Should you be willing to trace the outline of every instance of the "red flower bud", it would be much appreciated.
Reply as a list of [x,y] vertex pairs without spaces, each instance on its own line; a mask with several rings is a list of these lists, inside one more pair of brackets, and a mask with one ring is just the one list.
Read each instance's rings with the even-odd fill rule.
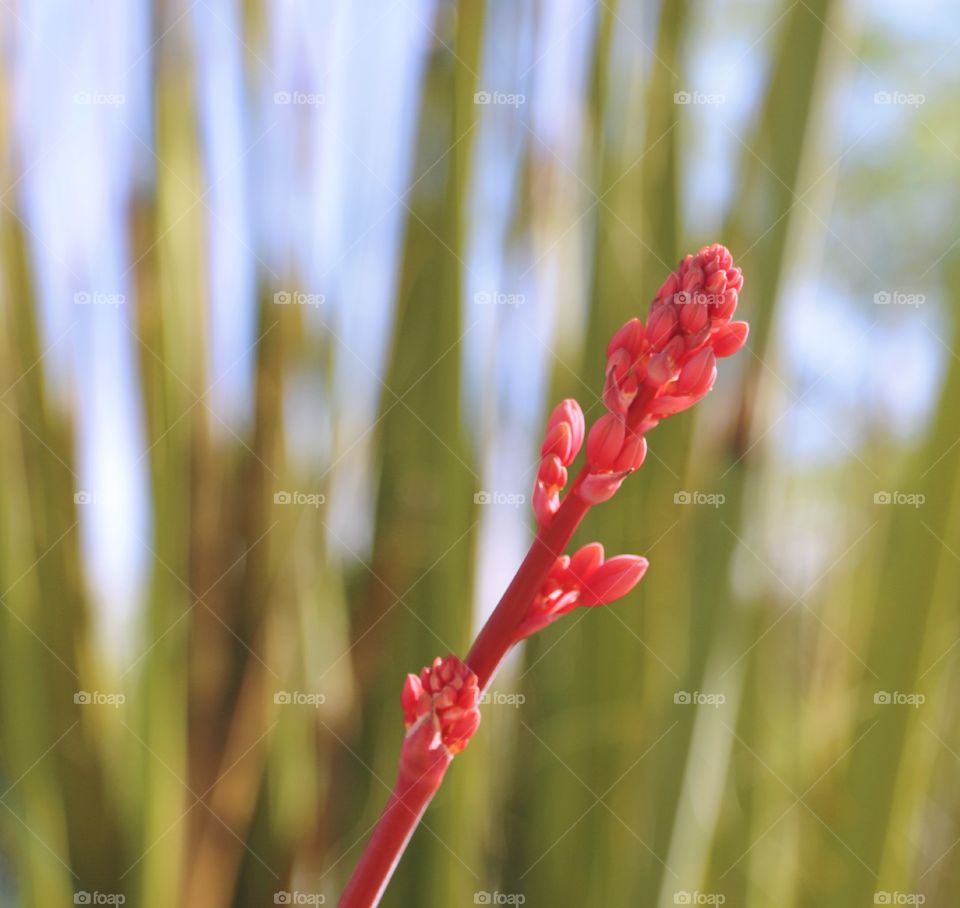
[[639,352],[645,337],[645,331],[642,321],[638,318],[632,318],[616,331],[607,346],[607,356],[611,357],[616,350],[621,349],[628,351],[631,355],[635,355]]
[[668,304],[659,307],[650,313],[646,328],[646,336],[654,350],[661,350],[673,335],[678,323],[676,308]]
[[740,321],[735,321],[720,327],[710,340],[717,358],[727,357],[737,352],[745,344],[749,331],[748,323]]
[[716,358],[714,350],[710,347],[705,347],[693,356],[682,368],[673,389],[673,394],[698,396],[711,388],[716,376]]
[[627,594],[643,577],[649,565],[647,558],[631,555],[619,555],[607,561],[592,574],[581,595],[579,604],[587,606],[607,604]]
[[609,413],[599,418],[590,431],[587,442],[587,461],[592,471],[602,471],[609,470],[623,446],[625,427],[621,419],[614,415]]

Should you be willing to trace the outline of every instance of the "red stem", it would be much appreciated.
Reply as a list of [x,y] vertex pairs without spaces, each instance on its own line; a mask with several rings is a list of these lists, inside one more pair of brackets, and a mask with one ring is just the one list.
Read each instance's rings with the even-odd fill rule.
[[[440,784],[452,758],[442,745],[436,750],[429,765],[416,761],[415,755],[424,751],[415,745],[415,729],[411,729],[404,743],[397,783],[339,903],[339,908],[374,908],[378,903],[416,827]],[[549,526],[539,531],[512,581],[481,630],[465,661],[477,675],[481,691],[487,687],[501,662],[515,642],[516,631],[556,559],[561,556],[590,506],[576,493],[585,474],[585,468],[577,477]]]
[[576,493],[584,475],[582,471],[566,496],[549,526],[539,531],[515,576],[480,632],[465,660],[467,664],[477,675],[481,691],[486,689],[500,663],[514,643],[516,630],[525,617],[530,604],[540,589],[549,571],[558,557],[562,555],[577,527],[591,506]]
[[441,783],[452,756],[442,744],[429,751],[425,742],[434,736],[433,726],[422,726],[410,729],[404,742],[399,766],[397,782],[356,867],[350,881],[339,902],[339,908],[371,908],[378,904],[415,829]]

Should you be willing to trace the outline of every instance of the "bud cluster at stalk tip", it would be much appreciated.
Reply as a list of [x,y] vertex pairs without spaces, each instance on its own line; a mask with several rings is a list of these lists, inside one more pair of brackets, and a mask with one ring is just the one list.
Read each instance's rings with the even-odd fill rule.
[[603,400],[608,412],[593,425],[587,441],[588,474],[579,493],[593,504],[607,499],[616,491],[625,476],[642,464],[646,451],[645,433],[665,417],[688,409],[711,390],[717,376],[716,359],[732,355],[747,341],[748,323],[732,320],[743,281],[740,269],[733,266],[731,254],[723,245],[713,244],[685,258],[659,289],[652,303],[646,324],[634,317],[615,333],[608,346]]
[[405,725],[409,729],[428,716],[433,723],[441,741],[452,756],[459,753],[465,746],[479,725],[480,715],[478,707],[479,691],[477,676],[456,656],[451,655],[443,658],[437,657],[431,666],[423,668],[419,675],[408,674],[401,694],[401,704],[404,711]]
[[532,498],[532,506],[539,525],[546,526],[559,508],[559,494],[567,484],[569,467],[577,456],[583,443],[585,428],[584,415],[578,402],[573,399],[565,399],[555,407],[549,419],[544,440],[541,447],[539,465]]

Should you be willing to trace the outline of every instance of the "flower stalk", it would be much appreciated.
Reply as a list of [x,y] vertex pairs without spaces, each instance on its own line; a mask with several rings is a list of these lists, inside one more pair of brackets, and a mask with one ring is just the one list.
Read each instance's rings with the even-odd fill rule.
[[[438,659],[418,675],[408,675],[401,697],[407,731],[401,751],[396,785],[340,902],[341,908],[370,908],[378,903],[411,836],[454,757],[465,747],[480,723],[478,700],[512,646],[578,607],[605,605],[629,593],[644,576],[649,562],[638,555],[621,555],[607,559],[600,543],[589,543],[570,556],[564,551],[589,508],[612,498],[626,477],[641,466],[647,453],[646,433],[666,417],[686,410],[710,392],[717,377],[716,359],[734,354],[747,341],[748,323],[731,320],[744,281],[728,250],[717,243],[685,257],[656,293],[646,322],[633,318],[616,332],[608,345],[603,396],[606,411],[586,433],[584,414],[577,400],[563,400],[549,416],[531,501],[539,529],[523,562],[462,663],[453,655]],[[567,490],[570,469],[586,438],[586,461]]]

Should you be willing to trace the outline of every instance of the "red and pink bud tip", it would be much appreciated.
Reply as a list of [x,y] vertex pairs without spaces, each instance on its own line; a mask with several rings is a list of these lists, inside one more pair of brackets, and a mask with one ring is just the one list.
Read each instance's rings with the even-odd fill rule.
[[540,454],[541,459],[533,491],[532,504],[539,526],[546,526],[559,508],[559,494],[567,484],[568,476],[567,467],[573,462],[582,447],[585,430],[584,415],[578,402],[573,399],[566,399],[556,406],[550,416]]
[[456,656],[450,655],[442,658],[437,657],[431,666],[423,668],[419,675],[407,674],[401,697],[406,727],[410,729],[424,722],[429,722],[450,754],[455,755],[463,749],[479,725],[480,715],[478,707],[479,691],[477,676]]
[[717,375],[716,359],[734,354],[747,341],[748,323],[731,321],[743,282],[741,270],[733,266],[731,254],[723,245],[714,244],[686,257],[658,290],[645,326],[638,318],[631,319],[615,333],[608,346],[603,400],[609,412],[592,427],[587,443],[588,475],[579,487],[580,494],[592,504],[608,499],[617,489],[625,476],[641,464],[647,449],[641,438],[663,418],[687,409],[711,391]]
[[577,606],[592,606],[608,604],[622,597],[632,590],[643,577],[648,567],[647,558],[631,555],[620,555],[605,561],[603,545],[595,542],[582,547],[571,556],[565,555],[557,559],[527,612],[527,616],[518,629],[516,639],[520,640],[540,630]]

